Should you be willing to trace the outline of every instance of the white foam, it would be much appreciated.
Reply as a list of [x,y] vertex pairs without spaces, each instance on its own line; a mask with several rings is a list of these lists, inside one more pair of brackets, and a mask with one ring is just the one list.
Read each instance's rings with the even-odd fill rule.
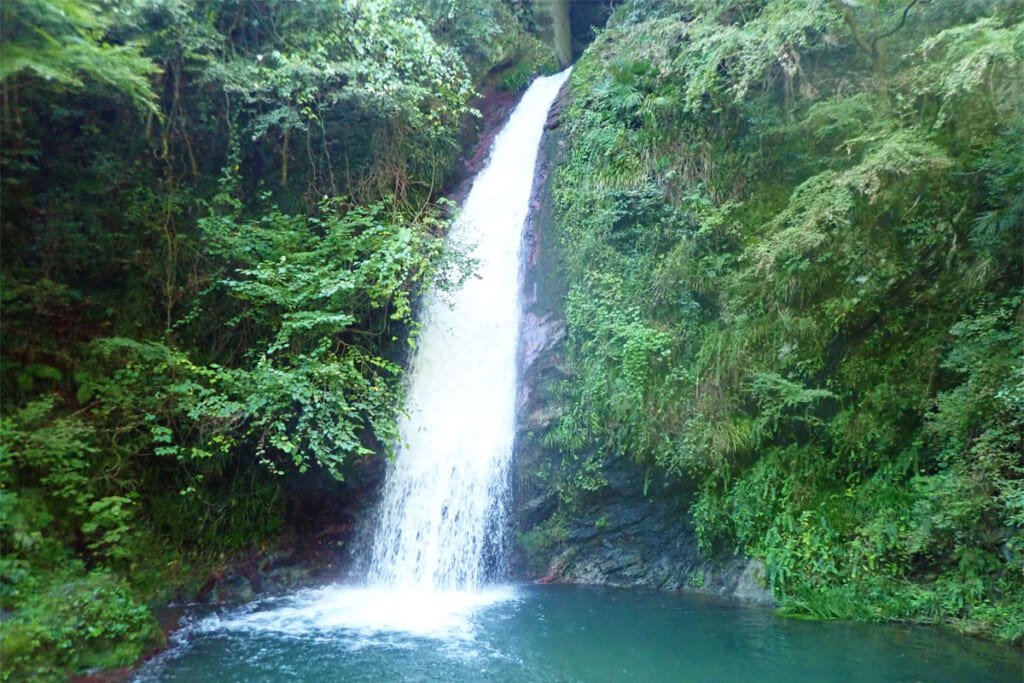
[[258,633],[274,633],[299,637],[342,634],[354,645],[378,643],[382,635],[393,634],[450,641],[471,639],[475,633],[474,618],[489,607],[516,599],[517,592],[514,586],[496,585],[480,590],[448,590],[430,591],[373,587],[330,586],[326,588],[298,593],[277,604],[265,603],[250,611],[210,616],[197,623],[194,630],[209,633],[230,631]]
[[[478,263],[473,276],[457,291],[427,299],[424,322],[410,371],[406,405],[408,418],[399,422],[400,442],[383,489],[368,576],[370,583],[391,586],[397,591],[473,589],[481,586],[500,569],[504,547],[515,414],[516,348],[520,308],[519,257],[539,145],[548,111],[569,71],[534,81],[496,139],[488,165],[475,180],[450,237],[458,243],[475,245],[471,255]],[[464,599],[451,597],[458,605]]]

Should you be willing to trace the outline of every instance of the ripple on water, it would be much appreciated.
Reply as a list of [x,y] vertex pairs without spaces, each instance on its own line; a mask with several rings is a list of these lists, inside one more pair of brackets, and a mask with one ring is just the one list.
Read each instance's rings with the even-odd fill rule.
[[844,683],[887,681],[927,681],[934,683],[973,681],[1020,683],[1023,671],[1019,651],[956,636],[946,631],[886,625],[808,622],[781,619],[769,611],[747,610],[694,596],[558,586],[522,586],[453,593],[385,592],[374,588],[332,587],[195,619],[176,635],[170,649],[140,671],[137,682],[215,681],[219,683],[367,681],[524,682],[713,681],[727,683],[810,681]]

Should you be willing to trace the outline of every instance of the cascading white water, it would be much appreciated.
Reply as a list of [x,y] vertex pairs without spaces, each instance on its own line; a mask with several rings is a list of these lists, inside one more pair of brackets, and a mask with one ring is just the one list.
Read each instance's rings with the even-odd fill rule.
[[495,141],[489,163],[475,181],[452,232],[454,241],[476,244],[471,256],[479,261],[474,275],[457,292],[432,297],[425,307],[425,320],[410,373],[405,420],[400,425],[401,441],[384,486],[366,585],[338,584],[295,594],[232,614],[213,614],[192,627],[196,632],[282,633],[294,637],[343,631],[349,646],[387,645],[404,636],[427,637],[450,644],[474,639],[476,614],[517,597],[515,586],[484,585],[502,550],[514,421],[516,347],[519,313],[519,253],[539,143],[548,109],[569,71],[537,80],[528,90]]
[[514,427],[517,334],[519,315],[519,258],[523,225],[527,214],[539,144],[548,110],[570,70],[534,81],[494,142],[489,163],[475,180],[450,236],[458,243],[475,245],[470,255],[478,262],[473,275],[455,293],[431,296],[425,307],[424,323],[410,373],[405,417],[399,426],[400,441],[383,490],[368,577],[371,584],[410,589],[471,589],[481,586],[504,544],[505,514],[508,502],[508,475]]

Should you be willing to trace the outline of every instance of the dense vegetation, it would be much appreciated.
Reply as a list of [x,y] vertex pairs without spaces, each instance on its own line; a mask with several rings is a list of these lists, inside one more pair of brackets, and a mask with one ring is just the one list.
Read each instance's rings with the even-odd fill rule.
[[291,486],[300,478],[316,483],[355,478],[392,440],[403,353],[415,339],[410,307],[437,272],[446,223],[440,198],[465,132],[476,122],[469,103],[485,81],[519,87],[553,56],[522,30],[510,6],[497,1],[261,0],[7,0],[0,5],[0,96],[2,100],[2,418],[0,422],[0,585],[2,678],[43,680],[90,667],[129,664],[162,637],[143,601],[201,576],[233,551],[265,542],[283,525]]
[[1021,363],[1024,184],[1024,10],[1015,2],[764,0],[634,0],[623,5],[579,62],[571,79],[572,103],[563,119],[568,145],[555,176],[556,218],[566,254],[568,347],[572,376],[562,387],[565,413],[546,439],[564,454],[559,476],[567,515],[578,498],[601,495],[604,468],[615,459],[632,459],[653,475],[693,479],[699,488],[691,509],[702,546],[709,552],[739,551],[764,560],[771,587],[786,611],[822,617],[951,623],[964,630],[1018,641],[1024,628],[1024,368]]
[[[939,622],[1013,641],[1024,630],[1024,370],[1021,359],[1024,187],[1024,10],[1012,0],[873,0],[633,0],[622,5],[573,72],[573,101],[563,118],[568,144],[555,176],[556,213],[566,255],[570,379],[562,386],[563,415],[546,438],[562,455],[563,516],[578,498],[601,495],[603,468],[616,459],[633,461],[653,475],[697,482],[691,511],[704,550],[763,558],[772,589],[788,611],[822,617]],[[441,196],[474,115],[470,102],[483,83],[519,89],[553,57],[521,28],[531,22],[523,0],[5,0],[0,6],[0,205],[2,336],[0,361],[0,678],[55,680],[85,668],[126,665],[162,638],[146,602],[202,578],[227,555],[271,539],[287,521],[297,491],[363,479],[393,439],[402,360],[415,339],[412,305],[426,283],[464,271],[441,267],[446,220]]]

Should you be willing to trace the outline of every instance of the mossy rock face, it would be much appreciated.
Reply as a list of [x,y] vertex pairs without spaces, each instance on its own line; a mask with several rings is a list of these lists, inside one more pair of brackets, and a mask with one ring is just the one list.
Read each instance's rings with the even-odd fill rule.
[[496,14],[501,32],[495,41],[484,81],[485,85],[512,92],[523,91],[537,74],[552,74],[557,71],[557,64],[552,50],[536,37],[526,32],[512,14],[504,8]]
[[482,48],[473,54],[464,55],[475,84],[482,90],[493,88],[516,92],[523,90],[536,75],[553,73],[558,69],[552,50],[533,34],[529,33],[512,11],[502,3],[497,3],[491,8],[493,12],[491,32],[484,42]]
[[557,71],[557,65],[549,48],[532,36],[525,36],[525,40],[520,45],[511,65],[497,70],[492,77],[496,89],[512,92],[518,92],[524,90],[537,75],[547,75]]
[[[556,269],[564,284],[561,310],[527,310],[531,343],[552,320],[563,320],[558,357],[526,367],[523,424],[518,440],[521,543],[529,567],[547,553],[553,580],[706,588],[717,585],[760,599],[761,582],[769,583],[786,611],[823,618],[936,622],[1006,640],[1020,639],[1024,597],[1020,560],[1021,485],[1019,357],[1021,242],[1021,149],[1024,109],[1008,74],[1020,68],[1021,12],[988,15],[968,3],[940,13],[917,5],[908,15],[878,4],[844,8],[772,0],[739,9],[734,4],[633,0],[622,4],[576,63],[556,131],[562,140],[541,205],[540,229],[562,250]],[[727,553],[736,547],[763,561],[763,568],[739,563],[723,574],[703,565],[696,552]],[[952,96],[946,77],[983,53],[990,72],[1008,75],[1003,86],[987,75],[963,76]],[[855,28],[890,21],[889,54],[863,46]],[[549,542],[556,512],[565,518],[567,555]],[[780,67],[779,56],[792,52],[800,67]]]
[[146,652],[163,644],[164,638],[158,623],[146,606],[135,603],[125,581],[108,574],[95,572],[80,578],[52,583],[18,609],[10,619],[0,624],[0,659],[4,664],[0,680],[63,680],[67,674],[93,669],[106,669],[132,665]]

